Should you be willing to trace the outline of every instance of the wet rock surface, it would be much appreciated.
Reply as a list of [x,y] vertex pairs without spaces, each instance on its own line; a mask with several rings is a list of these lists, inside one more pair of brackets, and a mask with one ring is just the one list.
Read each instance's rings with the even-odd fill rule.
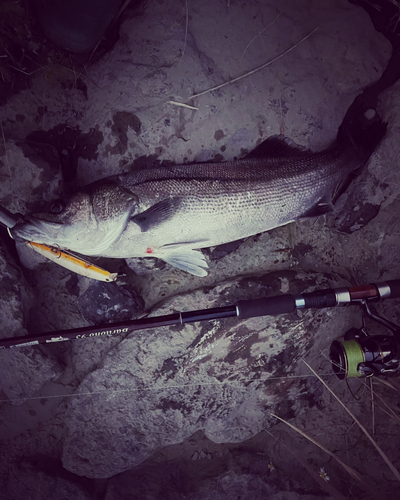
[[135,288],[126,283],[113,283],[95,282],[78,298],[78,303],[84,317],[92,324],[100,324],[128,320],[136,316],[144,311],[144,301]]
[[[28,347],[19,349],[9,350],[0,349],[0,393],[14,403],[19,404],[27,397],[33,396],[46,382],[59,376],[61,372],[61,366],[53,355],[48,355],[40,350]],[[26,324],[27,314],[33,303],[33,293],[22,273],[12,256],[2,241],[0,241],[0,310],[1,338],[27,335]]]
[[[1,351],[0,499],[61,498],[97,499],[236,498],[308,499],[342,495],[360,498],[372,495],[342,469],[333,458],[274,419],[273,413],[301,427],[375,484],[386,499],[398,493],[390,472],[361,432],[301,360],[305,358],[373,434],[393,462],[398,461],[397,428],[379,406],[371,416],[370,388],[361,380],[350,379],[349,386],[335,378],[328,358],[329,344],[350,328],[362,325],[359,308],[306,311],[280,317],[217,321],[161,328],[112,337],[83,339],[49,346]],[[245,155],[269,135],[282,133],[309,149],[320,150],[332,142],[348,107],[364,87],[376,81],[387,66],[392,49],[386,37],[376,32],[366,12],[344,1],[275,3],[199,2],[177,3],[151,0],[125,12],[118,32],[106,50],[104,44],[86,58],[61,51],[33,30],[24,40],[22,56],[7,66],[1,56],[0,107],[0,203],[11,211],[25,213],[84,184],[132,168],[152,168],[166,161],[174,163],[230,159]],[[388,133],[366,167],[339,198],[332,213],[317,219],[305,220],[248,239],[204,251],[209,260],[209,275],[203,279],[188,275],[157,260],[100,261],[108,270],[125,275],[119,284],[95,283],[51,263],[33,262],[27,248],[19,263],[6,232],[1,235],[8,248],[1,248],[1,318],[4,336],[60,330],[136,318],[146,309],[152,316],[235,303],[243,299],[394,279],[400,277],[398,141],[400,107],[398,82],[379,95],[378,112],[388,124]],[[290,47],[294,49],[254,75],[197,97],[191,97],[266,63]],[[391,381],[394,389],[375,382],[372,387],[396,415],[398,395],[396,381]],[[398,323],[398,301],[387,301],[380,309]],[[397,41],[393,22],[383,33],[393,44]],[[24,14],[17,25],[21,34],[27,21]],[[11,11],[15,18],[20,7],[9,1]],[[318,30],[296,47],[297,42],[319,26]]]
[[8,141],[0,144],[0,170],[2,178],[0,189],[1,204],[13,213],[27,213],[60,196],[62,191],[62,179],[59,159],[56,150],[50,145],[27,141],[22,142]]
[[[151,455],[158,447],[180,442],[201,429],[209,439],[216,443],[240,442],[269,427],[274,420],[269,413],[278,413],[285,419],[294,416],[297,397],[291,377],[295,373],[298,360],[323,338],[325,343],[330,340],[331,323],[346,325],[354,311],[306,312],[290,316],[254,318],[240,321],[229,319],[191,325],[164,327],[132,333],[105,356],[100,366],[83,380],[77,392],[83,396],[72,400],[68,407],[69,420],[63,455],[63,466],[72,472],[90,477],[108,477],[139,464]],[[335,277],[288,271],[255,278],[244,278],[173,298],[152,312],[152,316],[160,316],[184,309],[192,310],[219,307],[232,304],[249,296],[259,297],[282,293],[282,289],[295,294],[308,286],[326,288],[338,286]]]
[[[47,468],[42,465],[47,462],[42,459],[22,462],[19,467],[15,465],[12,469],[5,491],[2,491],[10,498],[34,498],[37,494],[37,486],[40,485],[40,498],[44,500],[52,500],[56,498],[62,499],[73,498],[79,500],[89,500],[93,497],[93,493],[84,484],[80,484],[75,481],[72,475],[68,475],[61,467],[54,467],[54,461],[51,461],[51,466]],[[36,480],[34,484],[32,481],[32,475],[34,472]]]

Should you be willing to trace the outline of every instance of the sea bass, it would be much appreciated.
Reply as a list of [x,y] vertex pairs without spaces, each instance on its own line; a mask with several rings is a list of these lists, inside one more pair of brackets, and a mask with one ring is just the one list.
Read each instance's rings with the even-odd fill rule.
[[339,129],[336,141],[327,149],[316,153],[300,148],[281,136],[269,137],[243,159],[216,163],[211,162],[141,170],[115,175],[86,186],[65,203],[55,202],[48,213],[37,213],[27,216],[25,222],[16,225],[11,231],[14,238],[55,246],[85,255],[116,258],[157,257],[178,268],[198,276],[206,276],[207,263],[203,254],[197,249],[218,245],[254,235],[305,217],[317,216],[331,210],[334,192],[349,174],[364,165],[385,134],[386,126],[373,109],[355,119],[345,118]]

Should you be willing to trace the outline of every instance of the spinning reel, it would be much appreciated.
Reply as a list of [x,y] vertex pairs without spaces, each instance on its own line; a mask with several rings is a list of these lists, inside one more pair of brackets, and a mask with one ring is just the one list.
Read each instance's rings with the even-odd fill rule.
[[359,377],[370,377],[375,375],[390,376],[395,376],[400,374],[400,327],[377,314],[376,312],[372,310],[368,299],[361,299],[360,301],[367,316],[391,332],[391,334],[385,335],[369,335],[366,328],[364,317],[363,320],[363,325],[360,329],[352,328],[345,333],[343,339],[336,340],[331,344],[329,356],[331,360],[334,373],[342,380],[346,378]]

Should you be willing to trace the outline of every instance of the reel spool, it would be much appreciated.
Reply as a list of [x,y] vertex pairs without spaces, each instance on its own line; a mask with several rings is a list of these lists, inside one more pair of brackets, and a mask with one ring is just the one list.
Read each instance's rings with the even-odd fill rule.
[[366,377],[374,375],[392,375],[398,373],[400,360],[396,359],[396,355],[399,350],[395,337],[382,335],[370,336],[364,330],[352,329],[345,333],[344,340],[336,340],[331,344],[329,356],[331,360],[334,373],[342,380],[346,378],[359,377]]
[[364,308],[368,316],[388,328],[393,333],[390,335],[368,335],[364,325],[361,329],[353,328],[347,331],[342,339],[336,340],[331,344],[329,355],[334,373],[342,380],[346,378],[363,377],[369,377],[375,375],[395,376],[400,374],[400,330],[398,326],[372,312],[367,302],[363,302]]

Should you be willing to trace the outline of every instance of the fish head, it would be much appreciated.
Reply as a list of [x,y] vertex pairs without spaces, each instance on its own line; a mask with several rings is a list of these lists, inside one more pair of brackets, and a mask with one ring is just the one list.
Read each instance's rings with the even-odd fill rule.
[[31,241],[74,251],[87,255],[100,255],[113,244],[125,229],[130,217],[135,214],[138,204],[138,197],[129,190],[110,181],[100,181],[75,194],[66,202],[59,200],[53,202],[48,212],[33,213],[25,217],[25,221],[14,226],[10,231],[14,239]]

